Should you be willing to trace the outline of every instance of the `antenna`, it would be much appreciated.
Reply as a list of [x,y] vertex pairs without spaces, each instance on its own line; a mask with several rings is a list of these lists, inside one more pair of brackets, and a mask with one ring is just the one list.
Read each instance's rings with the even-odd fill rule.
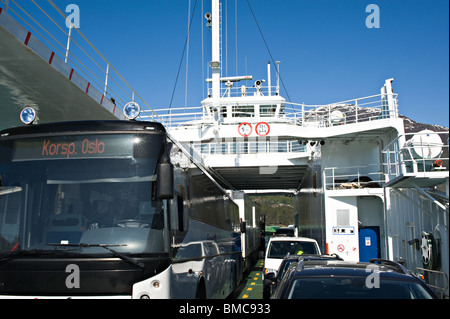
[[280,81],[280,63],[281,63],[280,61],[276,61],[277,67],[277,81],[276,94],[279,95]]
[[220,4],[219,0],[212,0],[212,11],[211,15],[212,23],[212,60],[210,63],[212,70],[212,89],[213,107],[219,107],[220,91]]

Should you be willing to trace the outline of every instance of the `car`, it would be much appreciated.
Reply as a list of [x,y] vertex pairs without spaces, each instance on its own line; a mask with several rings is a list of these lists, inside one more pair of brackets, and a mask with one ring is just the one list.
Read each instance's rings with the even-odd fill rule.
[[281,263],[284,257],[288,254],[292,256],[299,255],[322,255],[318,244],[316,240],[314,239],[303,237],[274,237],[269,240],[266,251],[265,255],[264,266],[264,276],[268,273],[272,272],[276,274]]
[[263,281],[263,299],[269,299],[273,292],[281,281],[284,275],[288,270],[291,264],[297,264],[301,260],[305,261],[318,260],[343,260],[341,257],[335,254],[329,255],[322,255],[318,256],[312,255],[292,255],[292,256],[288,254],[282,261],[276,274],[272,272],[267,273]]
[[423,281],[396,262],[382,259],[372,259],[368,262],[355,262],[332,260],[317,260],[305,261],[301,260],[297,263],[293,263],[283,277],[277,288],[272,294],[271,299],[438,299],[433,292]]

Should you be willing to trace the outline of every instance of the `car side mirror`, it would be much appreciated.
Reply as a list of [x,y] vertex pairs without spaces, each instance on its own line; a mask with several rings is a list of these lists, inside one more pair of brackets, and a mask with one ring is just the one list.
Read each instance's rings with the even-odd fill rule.
[[241,221],[240,224],[240,232],[242,233],[246,233],[246,223],[245,221]]
[[267,273],[264,277],[264,279],[270,280],[270,281],[274,282],[276,281],[276,277],[274,272],[271,272]]

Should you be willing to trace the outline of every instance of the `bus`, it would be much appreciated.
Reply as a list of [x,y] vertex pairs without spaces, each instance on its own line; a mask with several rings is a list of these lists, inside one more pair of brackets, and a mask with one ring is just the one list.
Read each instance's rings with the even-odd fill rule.
[[238,204],[240,221],[242,226],[241,233],[241,242],[243,262],[243,267],[244,271],[250,272],[250,269],[257,260],[259,253],[265,251],[264,239],[261,231],[262,229],[261,225],[263,221],[263,217],[260,214],[258,209],[256,209],[257,203],[250,198],[245,192],[234,190],[229,192],[237,206]]
[[238,205],[201,165],[195,164],[187,151],[170,138],[162,124],[152,122],[130,121],[82,121],[31,125],[0,131],[0,298],[133,298],[137,299],[188,298],[224,298],[232,294],[242,276],[241,227]]

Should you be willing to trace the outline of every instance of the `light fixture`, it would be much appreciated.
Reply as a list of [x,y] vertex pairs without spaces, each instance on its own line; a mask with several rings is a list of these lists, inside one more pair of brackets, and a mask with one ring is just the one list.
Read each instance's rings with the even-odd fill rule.
[[123,112],[126,118],[130,119],[128,120],[133,120],[137,118],[139,116],[140,112],[140,106],[135,102],[130,102],[126,104],[123,109]]
[[220,68],[220,62],[218,61],[211,61],[210,63],[210,67],[214,69],[216,69]]
[[32,123],[36,118],[37,113],[36,113],[35,109],[31,107],[26,107],[28,108],[23,109],[20,114],[20,119],[23,123],[28,125]]

